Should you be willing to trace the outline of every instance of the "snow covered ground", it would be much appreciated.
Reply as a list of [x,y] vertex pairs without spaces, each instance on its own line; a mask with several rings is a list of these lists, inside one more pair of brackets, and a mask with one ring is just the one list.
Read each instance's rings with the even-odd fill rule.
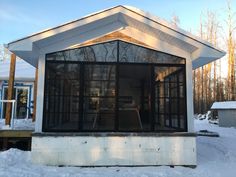
[[197,151],[198,164],[197,168],[193,169],[186,167],[176,167],[172,168],[167,166],[153,167],[111,167],[107,168],[103,167],[97,168],[65,167],[54,167],[31,164],[30,156],[30,152],[26,152],[15,149],[11,149],[0,153],[0,177],[71,177],[116,177],[179,177],[236,177],[236,128],[222,128],[217,125],[211,124],[206,120],[195,120],[195,127],[196,131],[201,130],[206,130],[218,132],[221,137],[197,137]]

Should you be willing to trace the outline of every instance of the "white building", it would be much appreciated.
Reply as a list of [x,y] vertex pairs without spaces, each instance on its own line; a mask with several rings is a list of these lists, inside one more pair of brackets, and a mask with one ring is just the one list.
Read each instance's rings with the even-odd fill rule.
[[221,127],[236,127],[236,101],[227,101],[223,102],[214,102],[211,108],[213,110],[217,111],[219,123],[220,128]]
[[[14,87],[14,93],[12,98],[16,100],[15,111],[15,118],[28,118],[32,117],[33,111],[33,97],[35,74],[35,68],[31,65],[21,59],[17,59],[16,62],[15,78]],[[6,59],[7,60],[0,61],[0,100],[7,100],[7,93],[9,76],[10,64],[10,60]],[[5,118],[6,104],[7,103],[4,103],[0,102],[0,118]]]
[[194,133],[193,116],[192,69],[196,68],[222,57],[226,54],[221,50],[183,30],[176,27],[154,16],[133,7],[117,6],[84,17],[12,42],[6,45],[8,49],[34,66],[38,68],[38,82],[36,124],[35,132],[32,139],[32,146],[33,162],[51,165],[108,166],[115,165],[196,165],[196,138]]

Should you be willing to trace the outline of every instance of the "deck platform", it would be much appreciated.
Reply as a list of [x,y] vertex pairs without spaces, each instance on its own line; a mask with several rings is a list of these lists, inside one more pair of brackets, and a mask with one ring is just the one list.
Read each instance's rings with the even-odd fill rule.
[[6,150],[10,148],[17,148],[23,150],[31,150],[31,146],[32,132],[35,130],[0,130],[0,151]]

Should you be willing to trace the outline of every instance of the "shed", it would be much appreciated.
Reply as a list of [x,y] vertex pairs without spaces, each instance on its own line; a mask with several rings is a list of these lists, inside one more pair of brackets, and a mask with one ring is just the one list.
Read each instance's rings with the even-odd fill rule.
[[236,101],[226,101],[224,102],[214,102],[211,108],[212,110],[216,110],[218,114],[219,124],[219,126],[224,127],[236,127]]
[[38,81],[37,104],[35,133],[32,138],[32,162],[51,165],[102,166],[120,165],[124,166],[145,165],[196,165],[196,139],[193,126],[192,69],[201,66],[224,56],[225,52],[187,32],[151,14],[130,6],[118,6],[103,10],[64,24],[26,37],[9,43],[6,46],[9,50],[38,68]]

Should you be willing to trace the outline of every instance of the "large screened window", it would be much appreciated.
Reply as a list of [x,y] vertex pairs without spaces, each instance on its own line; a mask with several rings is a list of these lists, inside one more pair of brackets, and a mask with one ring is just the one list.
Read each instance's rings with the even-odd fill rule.
[[185,129],[186,125],[186,115],[185,84],[185,80],[184,67],[173,67],[175,66],[164,67],[156,66],[154,70],[155,72],[155,124],[155,129],[164,131],[169,130],[178,130],[180,131]]
[[123,62],[140,63],[148,63],[171,64],[184,64],[185,62],[186,61],[182,58],[175,56],[167,54],[146,48],[142,47],[143,46],[132,45],[126,42],[120,41],[119,44],[119,62]]
[[84,66],[84,85],[83,108],[83,130],[115,130],[115,109],[116,101],[115,97],[116,89],[116,65],[97,65],[89,64]]
[[89,131],[102,132],[107,131],[116,132],[136,132],[187,131],[185,84],[185,59],[126,42],[119,40],[57,52],[46,55],[45,87],[44,100],[43,131],[47,131],[56,132],[60,131],[69,132],[78,132]]
[[47,61],[71,61],[94,62],[120,62],[141,63],[148,63],[171,64],[185,64],[185,59],[175,56],[161,52],[160,52],[147,48],[126,42],[122,41],[112,41],[109,42],[82,47],[77,49],[73,49],[49,54],[47,56]]
[[68,50],[54,53],[50,54],[47,55],[47,61],[74,61],[93,62],[117,62],[117,47],[118,43],[117,41],[113,41],[111,42],[103,43],[95,45],[83,47],[76,49]]
[[45,78],[46,82],[45,86],[44,115],[44,127],[53,131],[61,130],[64,131],[70,131],[77,130],[79,125],[79,115],[80,109],[79,105],[80,85],[80,65],[76,64],[54,63],[47,63],[46,68],[46,76]]

